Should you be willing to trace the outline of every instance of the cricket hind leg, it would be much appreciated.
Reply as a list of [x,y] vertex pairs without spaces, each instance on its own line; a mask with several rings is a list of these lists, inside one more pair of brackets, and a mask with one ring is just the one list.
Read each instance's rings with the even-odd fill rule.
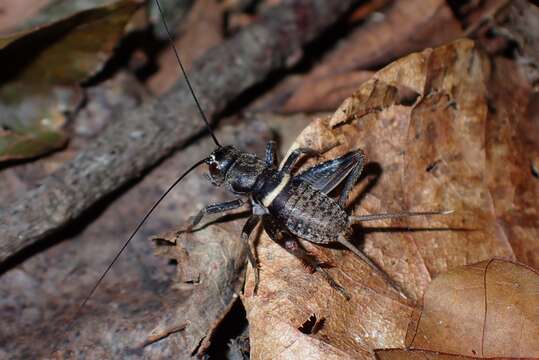
[[269,215],[264,215],[263,222],[264,229],[270,238],[301,261],[305,266],[313,272],[318,272],[327,282],[330,286],[344,296],[346,300],[350,300],[351,297],[344,287],[338,284],[331,276],[324,267],[324,263],[320,262],[303,247],[294,235],[291,234],[278,225],[277,220]]
[[354,216],[350,216],[348,220],[352,223],[355,223],[369,221],[373,221],[387,219],[392,219],[409,217],[420,216],[445,215],[453,214],[454,210],[446,210],[444,211],[439,211],[417,212],[409,212],[387,213],[383,213],[363,215]]
[[384,281],[394,289],[400,296],[406,300],[410,299],[409,298],[404,290],[384,271],[368,257],[348,240],[344,234],[340,234],[337,241],[351,251],[364,262],[373,270],[384,279]]
[[252,244],[249,240],[251,234],[260,221],[260,216],[256,215],[251,215],[246,222],[243,227],[241,234],[241,238],[244,243],[246,247],[247,254],[248,260],[251,265],[253,269],[255,279],[255,283],[254,287],[253,292],[256,295],[259,283],[259,267],[257,259],[254,253]]
[[337,143],[333,143],[319,150],[303,147],[297,148],[291,152],[285,160],[283,165],[281,171],[286,174],[290,174],[300,158],[304,155],[308,157],[314,157],[319,156],[325,153],[333,148],[339,144]]
[[288,237],[283,241],[282,246],[290,253],[295,256],[303,262],[305,266],[312,270],[313,272],[317,272],[327,281],[329,285],[343,295],[347,299],[345,300],[350,300],[351,298],[350,294],[340,285],[335,281],[323,266],[324,264],[319,261],[304,248],[301,245],[297,239],[292,237]]

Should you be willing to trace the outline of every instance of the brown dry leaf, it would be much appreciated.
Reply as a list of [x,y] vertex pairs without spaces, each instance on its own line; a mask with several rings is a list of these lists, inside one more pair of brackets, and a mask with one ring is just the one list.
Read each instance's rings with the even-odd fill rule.
[[241,241],[230,241],[241,232],[241,223],[237,221],[208,227],[189,235],[171,232],[153,238],[158,242],[157,254],[177,261],[178,267],[179,282],[175,287],[180,290],[191,290],[189,298],[177,309],[176,313],[172,313],[153,330],[150,338],[160,339],[169,335],[171,329],[181,328],[182,334],[181,338],[189,353],[206,352],[211,339],[209,335],[219,324],[237,298],[237,294],[241,288],[242,283],[241,270],[244,266],[246,258],[245,247]]
[[[369,78],[363,77],[358,78],[357,70],[370,70],[374,67],[384,65],[400,56],[432,46],[437,46],[457,38],[462,34],[460,25],[453,15],[445,0],[415,0],[411,1],[395,1],[382,12],[382,17],[374,17],[347,37],[341,45],[308,74],[301,85],[283,107],[284,112],[309,112],[334,109],[336,105],[348,96],[342,88],[349,90],[349,86],[357,86]],[[314,90],[320,86],[320,82],[325,85],[324,91]],[[329,88],[333,80],[333,89]]]
[[407,347],[413,349],[480,358],[489,357],[539,357],[539,299],[537,295],[539,291],[539,274],[530,268],[517,264],[501,260],[493,260],[458,268],[436,278],[429,286],[424,296],[424,305],[417,322],[411,324],[407,339]]
[[364,26],[359,27],[354,33],[347,37],[346,42],[330,55],[321,68],[316,71],[317,75],[333,73],[337,70],[346,71],[356,69],[367,69],[386,64],[390,61],[413,51],[421,50],[429,46],[435,46],[452,40],[462,34],[461,26],[454,17],[445,0],[414,0],[412,1],[395,1],[382,13],[382,17],[372,19]]
[[533,175],[533,164],[539,153],[539,123],[537,119],[539,115],[539,107],[535,104],[538,96],[530,93],[528,82],[515,64],[505,59],[497,59],[494,63],[495,70],[489,82],[489,121],[487,122],[485,148],[487,167],[485,179],[487,183],[499,225],[510,244],[517,260],[539,270],[539,202],[539,179]]
[[[366,70],[360,70],[326,76],[318,77],[314,79],[308,79],[302,82],[279,111],[285,113],[312,112],[328,111],[330,109],[334,109],[340,105],[344,99],[345,99],[363,83],[369,79],[374,72]],[[312,85],[316,82],[316,86]]]
[[[361,147],[369,157],[370,163],[365,170],[366,176],[353,192],[350,201],[354,214],[452,209],[453,215],[383,221],[364,224],[355,234],[353,241],[415,300],[421,299],[432,278],[456,267],[496,257],[515,258],[511,245],[518,243],[528,260],[537,258],[537,204],[532,203],[539,190],[539,184],[530,171],[531,155],[537,152],[537,143],[514,135],[527,124],[526,111],[530,88],[518,75],[518,69],[509,63],[497,60],[494,67],[470,40],[461,40],[439,48],[409,55],[378,72],[344,103],[331,118],[317,120],[304,130],[294,146],[322,147],[338,141],[340,145],[327,153],[320,159],[307,161],[305,167]],[[251,354],[254,359],[305,358],[372,358],[372,349],[403,348],[408,323],[417,309],[412,303],[403,302],[382,279],[347,251],[304,243],[308,250],[321,259],[335,266],[328,271],[353,295],[348,302],[317,274],[309,274],[300,262],[263,235],[257,248],[261,265],[260,286],[257,297],[252,295],[253,279],[250,271],[244,300],[250,325]],[[307,335],[297,329],[312,315],[326,320],[317,334]],[[526,205],[526,215],[520,214]]]

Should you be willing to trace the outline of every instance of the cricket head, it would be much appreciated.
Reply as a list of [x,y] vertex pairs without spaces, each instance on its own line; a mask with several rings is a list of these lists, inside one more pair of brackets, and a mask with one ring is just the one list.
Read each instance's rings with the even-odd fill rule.
[[224,184],[226,177],[227,173],[231,168],[233,163],[238,159],[242,152],[233,146],[227,145],[229,146],[222,146],[213,151],[210,155],[206,160],[209,168],[209,179],[212,184],[216,186],[220,186]]

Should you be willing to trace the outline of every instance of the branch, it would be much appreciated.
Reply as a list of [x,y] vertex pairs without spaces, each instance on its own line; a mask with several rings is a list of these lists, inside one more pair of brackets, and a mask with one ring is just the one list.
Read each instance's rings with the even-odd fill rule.
[[[182,79],[165,97],[147,103],[139,108],[119,114],[119,119],[113,123],[87,148],[52,174],[43,179],[40,185],[20,197],[12,206],[0,209],[0,263],[29,246],[45,238],[76,218],[102,198],[143,173],[176,148],[183,146],[194,136],[204,130],[203,122],[199,119],[192,99]],[[206,113],[212,118],[249,88],[265,79],[270,73],[288,66],[288,61],[306,45],[339,19],[354,4],[353,0],[328,1],[324,0],[295,0],[271,9],[256,23],[248,27],[229,40],[206,53],[193,67],[191,78]]]

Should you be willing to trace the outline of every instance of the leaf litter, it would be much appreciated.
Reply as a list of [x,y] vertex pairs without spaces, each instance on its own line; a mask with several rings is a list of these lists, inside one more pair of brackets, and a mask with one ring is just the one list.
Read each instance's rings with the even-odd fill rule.
[[[405,348],[409,323],[421,310],[421,302],[433,278],[440,276],[432,285],[447,291],[451,284],[443,274],[466,265],[480,263],[493,258],[522,261],[537,268],[536,260],[527,254],[537,254],[537,204],[533,204],[539,187],[529,170],[530,155],[537,152],[537,143],[524,136],[514,136],[527,126],[526,104],[531,87],[521,80],[517,67],[505,60],[491,60],[470,40],[460,40],[444,46],[409,55],[385,67],[364,84],[330,117],[317,119],[302,132],[293,147],[306,146],[320,148],[336,140],[340,145],[318,159],[306,160],[305,167],[361,147],[368,155],[370,164],[351,197],[350,205],[354,214],[404,211],[455,210],[452,215],[380,221],[359,226],[353,240],[410,295],[410,302],[399,299],[383,280],[346,250],[304,243],[305,247],[320,259],[332,265],[329,271],[353,296],[348,302],[316,274],[311,274],[292,256],[262,234],[257,250],[261,265],[260,285],[257,295],[252,295],[253,275],[250,269],[243,301],[248,315],[252,359],[347,358],[371,358],[375,349]],[[304,334],[300,328],[314,314],[325,321],[316,334]],[[493,334],[499,337],[511,323],[490,321]],[[481,328],[482,316],[475,316],[466,320]],[[505,277],[504,271],[496,271],[488,279],[496,284],[496,277]],[[536,349],[529,348],[518,356],[537,356]],[[531,291],[529,287],[514,285],[515,293]],[[457,336],[452,341],[463,346],[466,340]],[[536,316],[533,306],[521,308]],[[427,338],[441,332],[437,330],[423,335]],[[464,356],[482,356],[477,353],[463,352]],[[506,262],[493,262],[493,269]],[[442,352],[460,354],[442,347]],[[514,244],[525,249],[514,252]],[[515,356],[510,351],[502,356]]]
[[[494,325],[495,345],[504,337],[519,338],[499,331],[516,327],[505,323],[511,319],[534,319],[531,309],[515,307],[533,299],[522,297],[522,289],[533,289],[535,273],[521,266],[499,260],[488,263],[485,259],[501,257],[538,267],[537,206],[537,181],[530,170],[537,161],[537,131],[529,110],[534,106],[530,88],[514,63],[500,58],[489,59],[468,40],[407,56],[378,72],[366,71],[371,78],[331,117],[317,120],[303,132],[297,143],[321,146],[336,139],[341,144],[323,157],[330,158],[361,146],[371,160],[349,203],[356,214],[390,211],[456,209],[456,214],[442,218],[396,220],[365,224],[356,231],[356,243],[410,294],[412,301],[404,302],[377,276],[345,250],[305,245],[312,253],[334,266],[329,271],[355,295],[347,303],[316,274],[310,274],[292,257],[262,235],[258,251],[262,264],[260,289],[257,297],[252,297],[252,275],[250,271],[244,300],[250,321],[251,357],[259,358],[372,358],[374,349],[411,348],[405,353],[398,350],[375,351],[378,358],[426,357],[538,356],[533,347],[523,348],[520,353],[491,350],[485,340],[481,354],[477,352],[477,335],[472,339],[456,338],[464,350],[449,347],[451,343],[436,338],[442,329],[424,330],[432,314],[453,296],[439,296],[459,285],[455,278],[467,283],[471,272],[496,284],[497,278],[511,290],[512,309],[523,317],[508,316]],[[219,238],[214,234],[228,231],[229,241],[236,241],[239,229],[225,224],[214,230],[206,229],[194,235],[201,242]],[[165,333],[167,329],[187,330],[187,325],[173,320],[184,314],[167,314],[155,327],[156,333]],[[469,306],[466,301],[478,303],[487,290],[479,284],[477,294],[464,293],[458,304],[445,304],[453,311]],[[203,279],[198,271],[185,272],[188,261],[180,265],[180,284],[195,283]],[[151,348],[156,354],[170,354],[186,343],[177,340]],[[502,290],[488,287],[489,298],[495,303]],[[316,331],[305,333],[305,326],[314,316]],[[469,319],[470,326],[485,326],[484,318]],[[179,249],[165,245],[171,252],[165,256],[180,257]],[[206,335],[201,332],[189,340],[190,347]],[[449,321],[454,314],[448,310],[445,315]],[[306,166],[324,159],[312,159]],[[438,347],[423,345],[437,342]],[[410,340],[416,330],[415,342]]]

